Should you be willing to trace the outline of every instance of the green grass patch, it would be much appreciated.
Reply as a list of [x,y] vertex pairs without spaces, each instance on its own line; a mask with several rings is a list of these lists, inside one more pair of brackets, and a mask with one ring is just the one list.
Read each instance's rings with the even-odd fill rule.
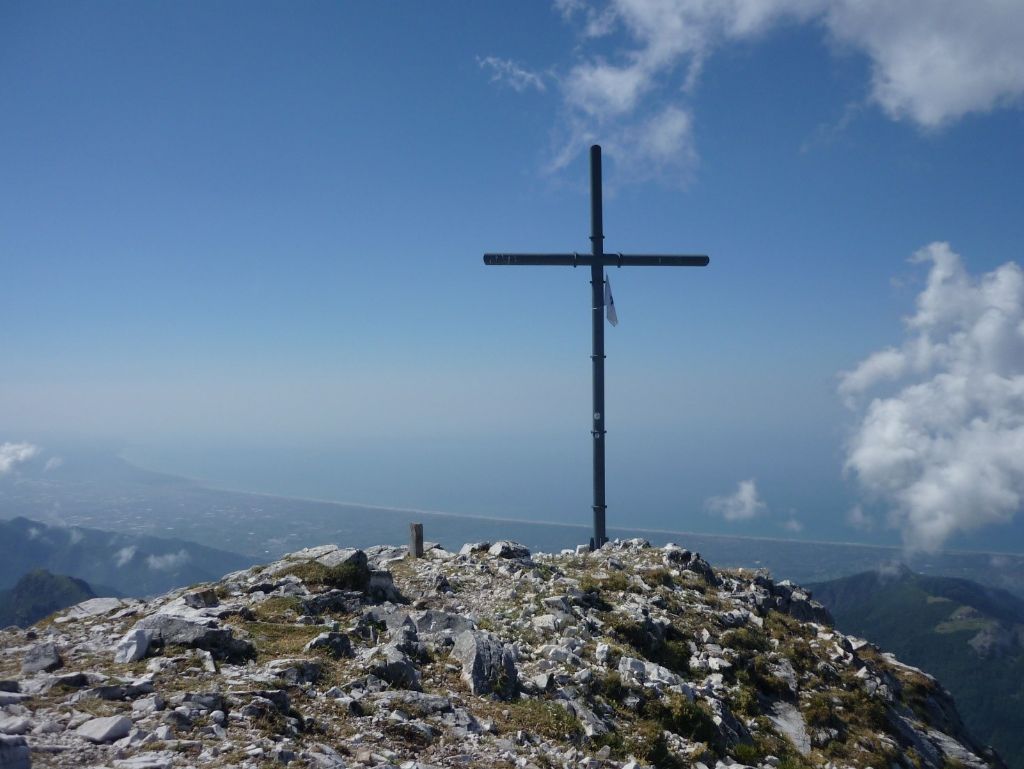
[[759,653],[768,652],[771,648],[768,636],[760,629],[749,627],[745,627],[729,631],[722,639],[722,645],[740,651]]
[[812,695],[802,704],[801,711],[808,725],[812,727],[823,728],[841,726],[841,721],[837,715],[831,694],[826,692],[820,692]]
[[688,769],[688,764],[669,751],[663,728],[657,720],[645,719],[636,723],[629,736],[625,738],[624,752],[634,755],[643,763],[652,765],[661,769]]
[[252,613],[258,621],[267,622],[275,622],[290,621],[298,616],[302,600],[295,596],[273,596],[257,604],[252,609]]
[[311,626],[257,621],[244,623],[243,628],[257,648],[257,658],[261,660],[295,656],[303,654],[303,646],[325,629],[321,626]]
[[605,577],[601,578],[596,577],[590,574],[584,575],[580,581],[580,588],[585,592],[595,592],[610,591],[627,592],[631,591],[635,592],[636,588],[630,584],[629,578],[625,572],[618,571],[612,573]]
[[640,575],[642,580],[650,587],[655,588],[663,586],[671,588],[675,584],[669,569],[662,567],[643,571]]
[[689,665],[690,651],[685,635],[672,625],[666,629],[664,639],[660,638],[642,624],[621,615],[613,615],[609,620],[609,625],[617,637],[636,651],[640,656],[665,667],[682,676],[686,676],[690,674]]
[[341,564],[331,567],[326,566],[316,561],[299,562],[281,573],[285,575],[295,575],[309,587],[317,587],[366,591],[370,576],[368,567],[361,567],[351,564]]
[[673,694],[666,698],[648,701],[643,708],[643,715],[650,720],[655,721],[664,729],[692,741],[705,743],[715,747],[720,738],[718,730],[714,722],[712,711],[700,701],[690,701],[687,697]]
[[522,730],[551,740],[563,740],[577,744],[582,741],[584,734],[583,728],[579,721],[563,707],[549,700],[531,698],[502,704],[508,711],[508,725],[514,730]]
[[624,685],[618,672],[613,670],[604,675],[595,679],[592,685],[594,694],[603,696],[613,705],[620,703],[625,697],[627,693],[627,689]]

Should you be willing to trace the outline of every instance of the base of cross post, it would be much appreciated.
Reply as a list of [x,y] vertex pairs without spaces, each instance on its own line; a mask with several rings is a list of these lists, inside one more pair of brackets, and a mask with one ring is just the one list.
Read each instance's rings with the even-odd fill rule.
[[605,517],[607,505],[596,505],[592,507],[594,514],[594,535],[590,539],[590,550],[593,551],[600,549],[609,540],[605,534]]

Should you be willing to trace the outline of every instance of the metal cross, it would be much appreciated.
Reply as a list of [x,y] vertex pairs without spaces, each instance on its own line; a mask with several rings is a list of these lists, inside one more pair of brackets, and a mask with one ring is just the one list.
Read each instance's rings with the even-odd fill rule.
[[483,260],[486,265],[549,265],[576,266],[589,265],[591,269],[593,416],[592,430],[593,446],[593,514],[594,533],[590,543],[591,550],[599,548],[606,542],[605,465],[604,350],[604,329],[602,315],[604,304],[605,266],[708,266],[710,257],[703,255],[626,255],[621,253],[605,254],[604,249],[601,167],[601,147],[595,144],[590,149],[591,215],[591,254],[532,254],[486,253]]

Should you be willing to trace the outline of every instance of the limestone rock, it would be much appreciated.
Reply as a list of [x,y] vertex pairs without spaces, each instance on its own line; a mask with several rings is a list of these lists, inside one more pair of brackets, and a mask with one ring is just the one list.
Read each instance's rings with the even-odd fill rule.
[[385,570],[370,570],[366,586],[366,593],[373,599],[379,601],[391,601],[396,602],[402,600],[402,596],[395,587],[391,573]]
[[99,744],[112,742],[128,735],[132,727],[131,720],[123,716],[109,716],[111,717],[94,718],[87,721],[79,726],[76,731],[78,735],[91,742]]
[[301,604],[303,613],[314,616],[318,616],[327,612],[341,612],[352,613],[359,610],[363,597],[361,592],[352,590],[333,589],[326,592],[304,598]]
[[48,672],[58,669],[64,664],[56,646],[52,643],[40,643],[30,648],[22,658],[21,671],[28,674],[43,671]]
[[350,566],[358,570],[364,570],[368,569],[368,561],[366,553],[362,550],[351,548],[346,548],[342,549],[336,549],[321,556],[316,559],[317,562],[329,568],[333,568],[343,566]]
[[187,593],[183,596],[183,600],[186,605],[192,608],[198,609],[215,607],[219,604],[219,600],[214,590],[209,587],[204,589]]
[[64,611],[63,616],[72,619],[78,619],[94,617],[109,613],[125,606],[127,602],[121,599],[114,597],[97,597],[79,603],[71,607]]
[[196,620],[167,614],[155,614],[140,620],[135,628],[150,631],[151,642],[196,648],[208,651],[218,659],[237,660],[249,659],[255,656],[255,650],[252,644],[245,640],[235,638],[231,629],[221,627],[214,619]]
[[129,630],[121,639],[116,646],[114,659],[114,663],[126,663],[136,661],[145,657],[154,633],[142,627],[136,627]]
[[806,724],[803,717],[798,709],[790,703],[780,701],[773,704],[768,714],[769,718],[778,730],[789,739],[802,755],[808,755],[811,749],[811,741],[807,731]]
[[322,649],[328,652],[333,658],[349,657],[353,656],[352,642],[345,633],[331,631],[319,634],[305,645],[304,650],[308,652],[318,649]]
[[385,647],[380,658],[371,669],[374,674],[396,687],[417,690],[421,688],[421,675],[412,660],[402,651],[394,647]]
[[20,716],[12,715],[0,714],[0,733],[11,735],[23,735],[30,731],[32,727],[32,722],[28,719]]
[[323,666],[318,660],[310,659],[282,659],[271,662],[266,669],[272,675],[291,685],[297,685],[314,682],[320,677]]
[[514,658],[510,649],[486,632],[467,630],[458,636],[451,655],[461,662],[463,680],[467,683],[474,694],[483,694],[492,693],[502,697],[510,697],[516,692],[518,684],[518,672]]
[[[997,756],[971,741],[949,697],[934,679],[873,646],[836,631],[808,591],[762,572],[712,568],[699,555],[676,545],[652,549],[645,540],[612,540],[594,552],[533,553],[512,542],[468,544],[459,556],[431,545],[428,558],[407,559],[405,547],[379,546],[362,551],[333,545],[311,548],[201,586],[147,599],[84,605],[58,616],[46,629],[0,629],[0,658],[7,676],[0,684],[0,769],[38,764],[63,769],[91,766],[119,769],[284,765],[338,769],[434,769],[443,766],[571,767],[575,769],[652,769],[653,765],[724,769],[778,769],[795,759],[808,769],[950,769],[1006,769]],[[14,681],[12,667],[50,645],[70,672],[38,670]],[[804,757],[756,755],[750,749],[794,744]],[[148,674],[127,679],[140,660]]]
[[488,552],[492,556],[510,559],[521,559],[530,557],[530,553],[529,549],[522,545],[512,541],[503,540],[495,543],[489,548]]
[[124,759],[118,759],[113,762],[114,769],[171,769],[174,765],[174,753],[170,751],[155,751],[141,754]]
[[449,633],[458,634],[466,630],[475,629],[475,623],[466,616],[449,612],[432,610],[413,613],[411,617],[419,635],[432,635],[442,633]]

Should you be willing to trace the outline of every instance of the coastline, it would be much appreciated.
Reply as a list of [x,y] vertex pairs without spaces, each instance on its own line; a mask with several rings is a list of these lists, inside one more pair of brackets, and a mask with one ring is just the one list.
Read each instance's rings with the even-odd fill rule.
[[[189,482],[205,490],[250,496],[289,502],[336,506],[342,508],[409,514],[474,521],[573,529],[588,533],[591,527],[587,524],[502,516],[496,516],[347,500],[259,491],[222,485],[199,478],[167,471],[163,469],[146,466],[119,451],[116,456],[133,468]],[[860,548],[894,554],[894,559],[910,557],[981,556],[1024,558],[1024,553],[1008,551],[948,548],[932,553],[909,553],[902,546],[839,540],[774,537],[641,526],[627,527],[609,525],[609,533],[622,535],[655,534],[682,538],[696,538],[780,545]]]

